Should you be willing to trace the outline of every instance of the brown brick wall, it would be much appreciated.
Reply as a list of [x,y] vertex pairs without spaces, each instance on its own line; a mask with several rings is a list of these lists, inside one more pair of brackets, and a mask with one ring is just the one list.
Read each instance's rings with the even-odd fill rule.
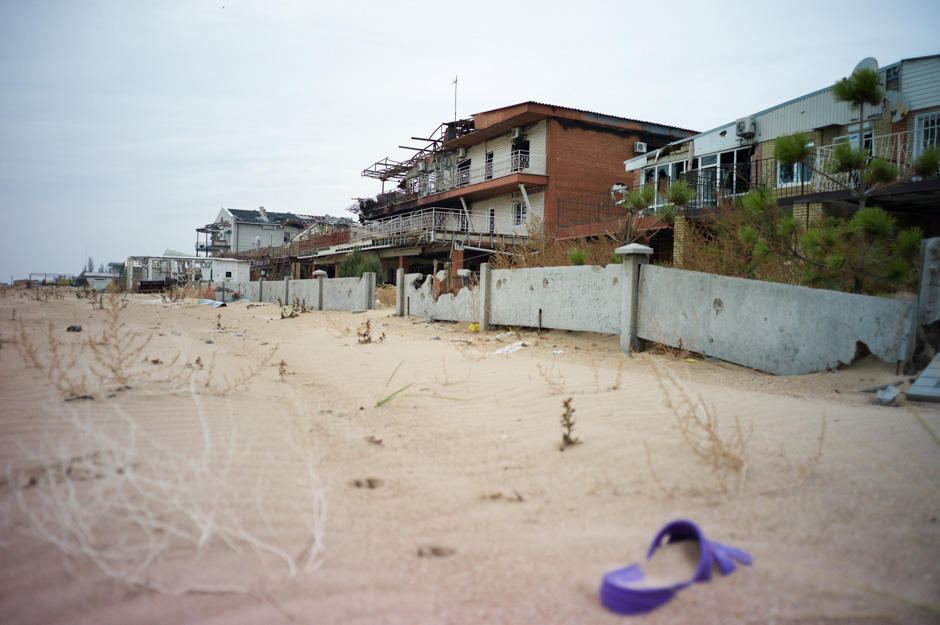
[[619,131],[594,129],[588,126],[562,122],[550,118],[547,123],[546,146],[546,161],[549,180],[545,196],[545,216],[546,226],[549,231],[554,231],[557,225],[558,200],[605,191],[615,184],[633,185],[633,173],[624,172],[623,161],[635,156],[634,149],[635,142],[644,140],[638,134]]

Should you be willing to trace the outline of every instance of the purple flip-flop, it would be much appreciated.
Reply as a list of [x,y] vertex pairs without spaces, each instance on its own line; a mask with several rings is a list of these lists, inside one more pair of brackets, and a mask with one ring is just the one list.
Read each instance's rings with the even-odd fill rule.
[[[639,565],[635,564],[608,573],[604,576],[600,591],[601,603],[610,610],[623,614],[641,614],[662,606],[673,598],[678,591],[694,583],[709,581],[715,564],[723,575],[728,575],[736,569],[735,561],[748,566],[754,562],[749,554],[741,550],[706,539],[698,526],[688,520],[678,520],[665,525],[653,540],[647,556],[648,561],[661,545],[689,540],[698,542],[700,554],[698,564],[690,580],[662,587],[651,587],[644,584],[645,574]],[[665,537],[669,538],[663,543]]]

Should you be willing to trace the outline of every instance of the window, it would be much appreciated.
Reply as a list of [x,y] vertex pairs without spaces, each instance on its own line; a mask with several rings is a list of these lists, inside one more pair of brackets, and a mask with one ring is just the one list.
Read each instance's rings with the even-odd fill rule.
[[914,151],[914,158],[919,157],[924,151],[928,147],[940,145],[940,112],[932,113],[915,116]]
[[527,217],[527,208],[525,202],[514,202],[512,206],[513,218],[513,226],[519,226],[524,225]]
[[800,185],[809,183],[813,173],[811,169],[814,163],[815,154],[812,150],[815,143],[811,142],[807,145],[810,149],[810,155],[807,164],[797,163],[790,166],[784,166],[778,160],[777,165],[777,187]]
[[[859,146],[859,124],[853,124],[846,127],[849,134],[837,137],[833,141],[833,145],[837,145],[843,143],[851,143],[852,147],[857,149]],[[870,155],[872,150],[873,140],[873,133],[872,122],[866,122],[863,126],[863,144],[868,150]]]
[[495,208],[489,209],[488,222],[488,233],[494,233],[496,229],[496,225]]
[[225,271],[225,279],[231,279],[232,277],[232,271]]
[[493,170],[494,152],[486,152],[485,156],[485,160],[484,179],[489,180],[493,178]]
[[464,186],[470,183],[470,175],[471,159],[466,159],[468,160],[458,163],[458,186]]

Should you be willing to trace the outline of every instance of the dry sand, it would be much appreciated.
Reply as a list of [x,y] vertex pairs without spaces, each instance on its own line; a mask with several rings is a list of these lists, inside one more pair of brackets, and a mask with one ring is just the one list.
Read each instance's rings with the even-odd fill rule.
[[[635,621],[653,623],[936,623],[940,618],[940,448],[925,426],[940,434],[940,410],[934,406],[874,407],[863,388],[899,379],[893,367],[867,360],[841,371],[795,377],[772,376],[720,362],[683,362],[660,355],[621,358],[617,336],[558,331],[472,334],[465,325],[396,318],[388,307],[365,313],[309,312],[283,320],[277,305],[237,303],[221,308],[130,295],[120,314],[125,345],[148,343],[127,366],[130,389],[89,379],[94,399],[67,401],[44,373],[24,365],[21,325],[35,346],[47,346],[41,324],[50,320],[59,350],[100,334],[108,315],[66,289],[64,298],[38,301],[11,289],[0,300],[0,532],[0,620],[4,623],[613,623],[625,620],[600,606],[597,588],[604,572],[642,560],[657,529],[677,517],[695,520],[710,538],[751,552],[755,565],[682,591],[672,603]],[[184,519],[188,510],[217,510],[197,548],[181,537],[150,546],[151,562],[132,557],[139,531],[120,515],[94,517],[96,510],[121,510],[111,500],[89,501],[93,493],[115,493],[130,475],[166,480],[148,523]],[[700,396],[718,418],[720,437],[731,442],[737,419],[748,438],[744,479],[728,464],[713,471],[684,443],[672,405]],[[578,444],[560,452],[562,401],[571,396]],[[66,557],[62,551],[80,545],[63,523],[89,523],[87,553]],[[172,592],[223,584],[238,592],[189,592],[176,596],[131,583],[137,578]],[[381,343],[358,344],[356,331],[367,317]],[[225,392],[226,382],[257,370],[248,387]],[[528,346],[506,357],[494,350],[522,339]],[[823,418],[826,431],[819,465],[806,464],[817,454]],[[377,399],[410,384],[396,399],[376,408]],[[87,349],[77,365],[96,363]],[[28,515],[44,520],[44,537]],[[70,324],[82,324],[83,333],[65,333]],[[180,492],[204,498],[187,504]],[[138,492],[125,505],[141,505]],[[76,518],[70,506],[87,508]]]

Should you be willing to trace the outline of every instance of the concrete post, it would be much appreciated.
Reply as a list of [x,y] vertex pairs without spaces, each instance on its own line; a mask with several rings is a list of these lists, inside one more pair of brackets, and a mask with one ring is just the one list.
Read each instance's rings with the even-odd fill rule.
[[405,313],[405,287],[404,283],[405,279],[405,268],[398,268],[396,271],[396,311],[395,316],[404,317]]
[[264,291],[265,277],[259,277],[258,296],[258,302],[264,302]]
[[491,271],[489,263],[483,263],[480,267],[479,306],[479,322],[481,331],[488,331],[490,327],[491,284]]
[[624,255],[622,287],[620,350],[632,356],[632,351],[639,351],[642,347],[637,336],[638,317],[640,313],[638,296],[640,272],[640,266],[649,263],[649,258],[653,251],[650,247],[635,243],[617,248],[614,253]]
[[316,293],[316,301],[314,307],[318,310],[322,311],[324,307],[323,302],[325,281],[328,274],[323,270],[317,270],[313,272],[313,277],[317,282],[315,291]]
[[363,310],[371,310],[375,308],[375,294],[376,274],[373,272],[367,272],[363,274],[361,282],[363,290]]
[[284,279],[284,303],[285,307],[290,305],[290,288],[289,284],[291,279],[290,276],[285,276]]

